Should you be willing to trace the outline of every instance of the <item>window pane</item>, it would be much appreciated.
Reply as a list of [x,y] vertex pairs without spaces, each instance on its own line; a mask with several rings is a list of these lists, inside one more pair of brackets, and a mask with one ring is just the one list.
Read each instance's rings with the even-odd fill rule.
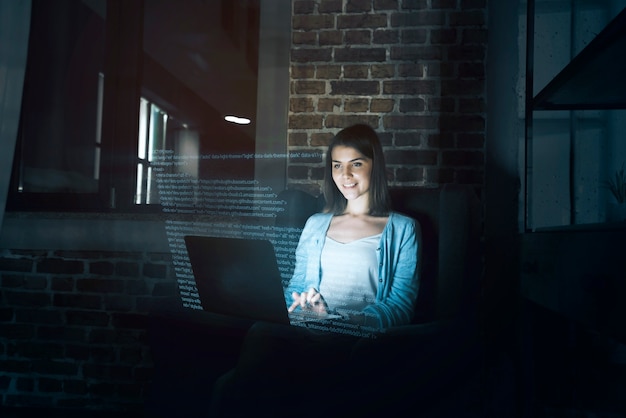
[[64,192],[93,193],[98,191],[99,163],[99,135],[102,99],[100,77],[103,70],[105,0],[86,3],[79,0],[33,0],[31,30],[20,126],[20,138],[19,191],[55,193]]

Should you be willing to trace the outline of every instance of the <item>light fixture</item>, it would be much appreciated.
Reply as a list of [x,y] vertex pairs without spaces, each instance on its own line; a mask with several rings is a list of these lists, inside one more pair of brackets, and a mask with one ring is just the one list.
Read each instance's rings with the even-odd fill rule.
[[227,115],[224,119],[229,122],[235,123],[236,124],[245,125],[250,124],[251,120],[247,118],[240,117],[231,115]]

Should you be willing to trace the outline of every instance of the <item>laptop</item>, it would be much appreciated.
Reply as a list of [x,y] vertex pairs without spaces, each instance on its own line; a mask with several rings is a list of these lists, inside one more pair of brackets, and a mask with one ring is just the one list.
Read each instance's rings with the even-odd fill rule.
[[184,237],[202,308],[206,311],[220,314],[284,324],[303,325],[309,322],[321,322],[333,319],[340,319],[341,315],[321,314],[305,311],[288,312],[283,290],[282,282],[273,246],[269,240],[247,239],[188,235]]

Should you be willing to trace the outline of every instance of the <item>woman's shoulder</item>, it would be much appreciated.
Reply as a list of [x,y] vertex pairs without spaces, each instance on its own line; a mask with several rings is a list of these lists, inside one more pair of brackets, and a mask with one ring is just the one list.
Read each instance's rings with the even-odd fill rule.
[[316,213],[310,216],[306,222],[306,226],[313,227],[318,227],[326,223],[329,223],[333,216],[333,214],[332,213],[328,213],[320,212],[321,213]]
[[414,226],[418,224],[417,220],[411,217],[398,212],[393,211],[389,213],[389,222],[395,225],[400,226]]

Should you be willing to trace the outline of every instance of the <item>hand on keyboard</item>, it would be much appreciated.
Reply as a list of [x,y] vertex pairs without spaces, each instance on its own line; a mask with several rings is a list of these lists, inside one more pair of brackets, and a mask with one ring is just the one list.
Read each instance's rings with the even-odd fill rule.
[[299,306],[303,310],[307,310],[312,311],[318,313],[328,313],[328,308],[321,294],[320,294],[316,289],[312,288],[308,291],[299,293],[294,291],[292,294],[294,301],[287,311],[292,312]]

